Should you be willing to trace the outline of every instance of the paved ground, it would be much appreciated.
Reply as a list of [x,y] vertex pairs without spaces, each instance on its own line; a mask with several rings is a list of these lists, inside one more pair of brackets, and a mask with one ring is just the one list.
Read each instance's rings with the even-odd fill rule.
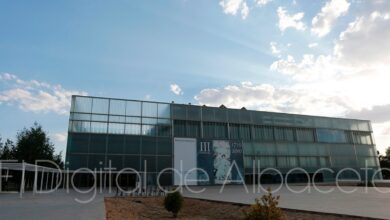
[[[311,192],[297,193],[290,192],[286,187],[282,187],[275,195],[281,195],[280,206],[284,208],[341,214],[378,218],[385,219],[390,219],[390,193],[382,193],[378,192],[373,188],[368,188],[366,193],[365,188],[357,187],[343,187],[344,190],[352,190],[356,188],[356,192],[350,194],[344,193],[332,186],[321,186],[319,190],[329,190],[333,188],[336,189],[333,192],[325,194],[318,192],[312,187],[310,188]],[[184,190],[184,195],[188,197],[231,202],[247,204],[253,204],[256,197],[260,197],[262,193],[253,193],[253,189],[252,186],[248,186],[249,193],[246,193],[245,187],[236,185],[238,186],[229,186],[225,187],[222,193],[219,193],[221,187],[211,186],[207,186],[207,189],[203,193],[195,194]],[[303,189],[303,186],[293,186],[292,189],[296,191]],[[262,187],[266,188],[270,186],[274,189],[279,186],[271,185],[265,185]],[[382,190],[390,191],[390,188],[379,188]],[[195,187],[192,188],[198,190],[201,188]]]
[[71,190],[69,194],[64,191],[59,191],[49,194],[34,195],[30,192],[23,193],[23,198],[20,198],[18,194],[0,194],[0,220],[22,220],[26,219],[31,220],[53,220],[88,219],[105,220],[105,215],[104,196],[109,194],[97,194],[95,199],[93,199],[90,203],[82,204],[76,201],[76,198],[85,201],[92,197],[92,194],[83,195]]
[[[43,220],[50,219],[58,220],[81,219],[105,219],[105,215],[104,196],[112,196],[108,193],[98,194],[90,203],[84,204],[79,203],[74,199],[87,200],[92,197],[92,194],[82,195],[71,190],[69,194],[62,190],[49,194],[34,195],[30,192],[26,192],[21,199],[18,194],[0,194],[0,220],[11,220],[16,219]],[[370,217],[386,219],[390,219],[390,193],[382,193],[378,192],[373,188],[367,188],[367,192],[362,188],[357,188],[356,192],[349,194],[343,193],[336,189],[332,193],[323,194],[311,187],[311,192],[295,193],[290,192],[286,187],[282,187],[275,195],[281,195],[280,205],[285,208],[332,213]],[[254,203],[254,199],[261,196],[261,193],[253,192],[252,186],[248,186],[249,193],[246,193],[244,186],[226,186],[221,194],[219,186],[208,186],[204,192],[199,194],[191,193],[185,190],[184,195],[188,197],[248,204]],[[335,187],[331,186],[321,186],[320,190],[329,190]],[[297,190],[302,189],[302,186],[293,186],[292,189]],[[355,189],[352,187],[343,187],[344,190],[350,190]],[[382,188],[380,189],[390,191],[390,188]],[[191,187],[199,191],[200,187]],[[274,189],[278,186],[272,185],[270,186]],[[266,189],[269,185],[265,185]]]

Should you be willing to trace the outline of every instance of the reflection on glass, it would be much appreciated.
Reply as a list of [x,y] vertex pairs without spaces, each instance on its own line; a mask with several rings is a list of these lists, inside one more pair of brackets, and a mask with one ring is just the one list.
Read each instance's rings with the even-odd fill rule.
[[92,121],[100,121],[107,122],[108,120],[108,116],[106,115],[98,115],[92,114]]
[[108,99],[94,98],[93,97],[92,109],[92,113],[104,114],[108,114],[109,99],[108,101]]
[[135,124],[126,124],[125,127],[125,134],[138,135],[142,134],[141,133],[141,125]]
[[156,126],[150,125],[142,125],[142,135],[151,136],[155,136],[157,131],[156,130]]
[[150,124],[154,125],[157,124],[157,119],[155,118],[142,118],[142,123],[145,124]]
[[75,132],[90,132],[90,122],[80,121],[73,121],[72,124],[72,131]]
[[317,133],[318,139],[319,142],[332,143],[347,143],[347,139],[344,131],[342,130],[323,129],[317,129]]
[[158,117],[163,118],[170,118],[170,105],[168,104],[158,104]]
[[142,116],[145,117],[157,117],[157,103],[155,103],[143,102],[142,109]]
[[139,117],[126,117],[126,123],[139,123],[140,125],[141,121],[141,118]]
[[124,132],[124,124],[118,123],[109,123],[108,133],[113,134],[123,134]]
[[107,123],[97,122],[91,122],[91,132],[94,133],[107,133]]
[[109,120],[111,122],[120,122],[124,123],[126,121],[126,117],[124,116],[114,116],[110,115]]
[[75,113],[71,113],[71,119],[74,120],[84,120],[89,121],[91,119],[91,115],[89,114]]
[[73,110],[75,112],[82,112],[89,113],[91,112],[92,104],[92,98],[84,97],[75,97],[74,105]]
[[119,115],[125,115],[126,105],[126,101],[122,100],[110,100],[110,114]]
[[127,101],[126,106],[126,115],[131,116],[141,116],[141,102],[135,101]]

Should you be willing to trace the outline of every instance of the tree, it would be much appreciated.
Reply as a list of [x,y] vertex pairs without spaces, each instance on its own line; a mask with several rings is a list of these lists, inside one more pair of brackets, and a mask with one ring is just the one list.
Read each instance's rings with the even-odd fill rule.
[[[15,159],[29,163],[35,164],[36,160],[48,160],[56,162],[62,161],[61,159],[61,155],[54,155],[54,145],[50,141],[49,137],[46,133],[38,123],[34,123],[34,125],[28,129],[25,128],[21,131],[17,133],[15,151]],[[49,163],[43,164],[43,163],[39,165],[49,166],[53,167],[53,165]]]
[[14,160],[15,158],[15,148],[14,144],[11,140],[7,139],[5,143],[6,144],[0,144],[5,146],[2,146],[0,158],[2,160]]
[[279,201],[279,196],[276,197],[272,195],[271,190],[272,189],[268,188],[268,193],[260,198],[255,200],[255,204],[248,208],[248,210],[244,211],[244,220],[278,220],[287,219],[285,215],[283,214],[281,209],[278,207]]
[[387,170],[386,169],[390,169],[390,147],[388,147],[385,152],[386,155],[384,156],[379,154],[379,151],[378,154],[380,156],[378,156],[381,168],[386,168],[384,169],[382,169],[382,175],[384,179],[390,179],[390,172]]
[[173,217],[176,218],[178,213],[182,207],[183,203],[183,198],[180,192],[176,191],[172,193],[168,193],[164,200],[164,205],[166,210],[173,213]]

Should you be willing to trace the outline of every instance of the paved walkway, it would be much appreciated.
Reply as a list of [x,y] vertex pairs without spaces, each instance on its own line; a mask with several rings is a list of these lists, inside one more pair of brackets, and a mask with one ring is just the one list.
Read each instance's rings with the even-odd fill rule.
[[32,195],[32,192],[27,192],[23,194],[23,198],[19,198],[19,194],[0,194],[0,219],[5,220],[49,220],[69,220],[73,219],[75,220],[79,219],[104,220],[105,216],[104,195],[106,196],[109,194],[97,194],[95,199],[93,199],[90,203],[84,204],[79,203],[74,199],[77,199],[85,201],[89,199],[93,196],[91,193],[83,195],[72,190],[68,194],[64,189],[53,193],[47,194]]
[[[284,208],[321,212],[342,214],[359,216],[386,219],[390,219],[390,193],[382,193],[378,192],[373,188],[367,188],[367,192],[365,192],[365,188],[359,187],[343,187],[344,190],[352,190],[356,188],[356,192],[349,194],[343,193],[335,187],[329,186],[323,186],[317,187],[321,190],[329,190],[334,189],[333,192],[325,194],[318,192],[315,188],[310,187],[311,192],[297,193],[290,192],[284,185],[275,195],[280,195],[280,206]],[[239,203],[246,204],[253,204],[256,197],[260,197],[262,193],[253,193],[253,188],[249,184],[248,188],[249,192],[248,194],[243,186],[236,185],[234,186],[225,186],[223,192],[219,193],[221,187],[213,186],[208,186],[204,192],[197,194],[191,193],[184,189],[184,196],[188,197]],[[303,189],[303,186],[293,186],[292,189],[296,191]],[[271,185],[263,185],[264,188],[271,187],[275,189],[279,186]],[[390,191],[390,188],[379,188],[382,190]],[[201,189],[198,187],[192,187],[193,189],[197,190]]]
[[[104,196],[112,196],[107,193],[99,194],[90,202],[86,204],[79,203],[74,199],[77,199],[85,201],[92,198],[92,194],[83,195],[73,191],[67,193],[63,189],[54,193],[34,195],[30,192],[26,192],[21,199],[18,194],[0,194],[0,220],[17,220],[46,220],[93,219],[101,220],[105,219],[105,215]],[[382,193],[378,192],[373,188],[367,188],[367,192],[362,188],[357,188],[356,192],[349,194],[344,193],[337,189],[331,186],[319,186],[320,190],[329,190],[334,189],[333,192],[325,194],[318,192],[315,188],[311,187],[310,192],[296,193],[291,192],[284,186],[274,195],[281,195],[280,206],[284,208],[351,215],[386,219],[390,219],[390,193]],[[262,193],[253,192],[252,186],[248,186],[249,193],[246,192],[244,187],[240,185],[234,186],[226,186],[221,194],[219,186],[207,186],[205,191],[199,194],[191,193],[185,190],[184,195],[188,197],[247,204],[253,204],[256,197],[260,197]],[[301,190],[304,186],[293,186],[293,190]],[[344,190],[351,190],[355,187],[343,187]],[[265,185],[264,188],[270,186],[274,189],[278,186],[272,185]],[[390,191],[390,188],[381,188],[379,189]],[[197,190],[202,189],[199,187],[191,187]]]

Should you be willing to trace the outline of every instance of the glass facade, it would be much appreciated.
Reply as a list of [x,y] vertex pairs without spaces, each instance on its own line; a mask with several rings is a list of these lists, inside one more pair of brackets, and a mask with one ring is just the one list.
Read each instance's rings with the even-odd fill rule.
[[[165,168],[172,167],[173,156],[173,141],[175,137],[217,140],[234,140],[243,142],[245,175],[250,175],[253,171],[253,165],[258,165],[262,168],[277,168],[283,171],[291,168],[300,167],[310,170],[326,167],[337,170],[347,167],[355,168],[360,172],[361,167],[367,166],[374,169],[379,168],[370,121],[333,118],[233,109],[153,102],[78,96],[73,96],[69,124],[69,130],[66,159],[70,169],[75,169],[85,166],[92,169],[107,166],[111,162],[118,169],[129,167],[142,171],[144,167],[144,162],[147,161],[147,170],[151,178],[149,182],[154,183],[157,172]],[[170,180],[171,173],[166,173],[164,179]]]

